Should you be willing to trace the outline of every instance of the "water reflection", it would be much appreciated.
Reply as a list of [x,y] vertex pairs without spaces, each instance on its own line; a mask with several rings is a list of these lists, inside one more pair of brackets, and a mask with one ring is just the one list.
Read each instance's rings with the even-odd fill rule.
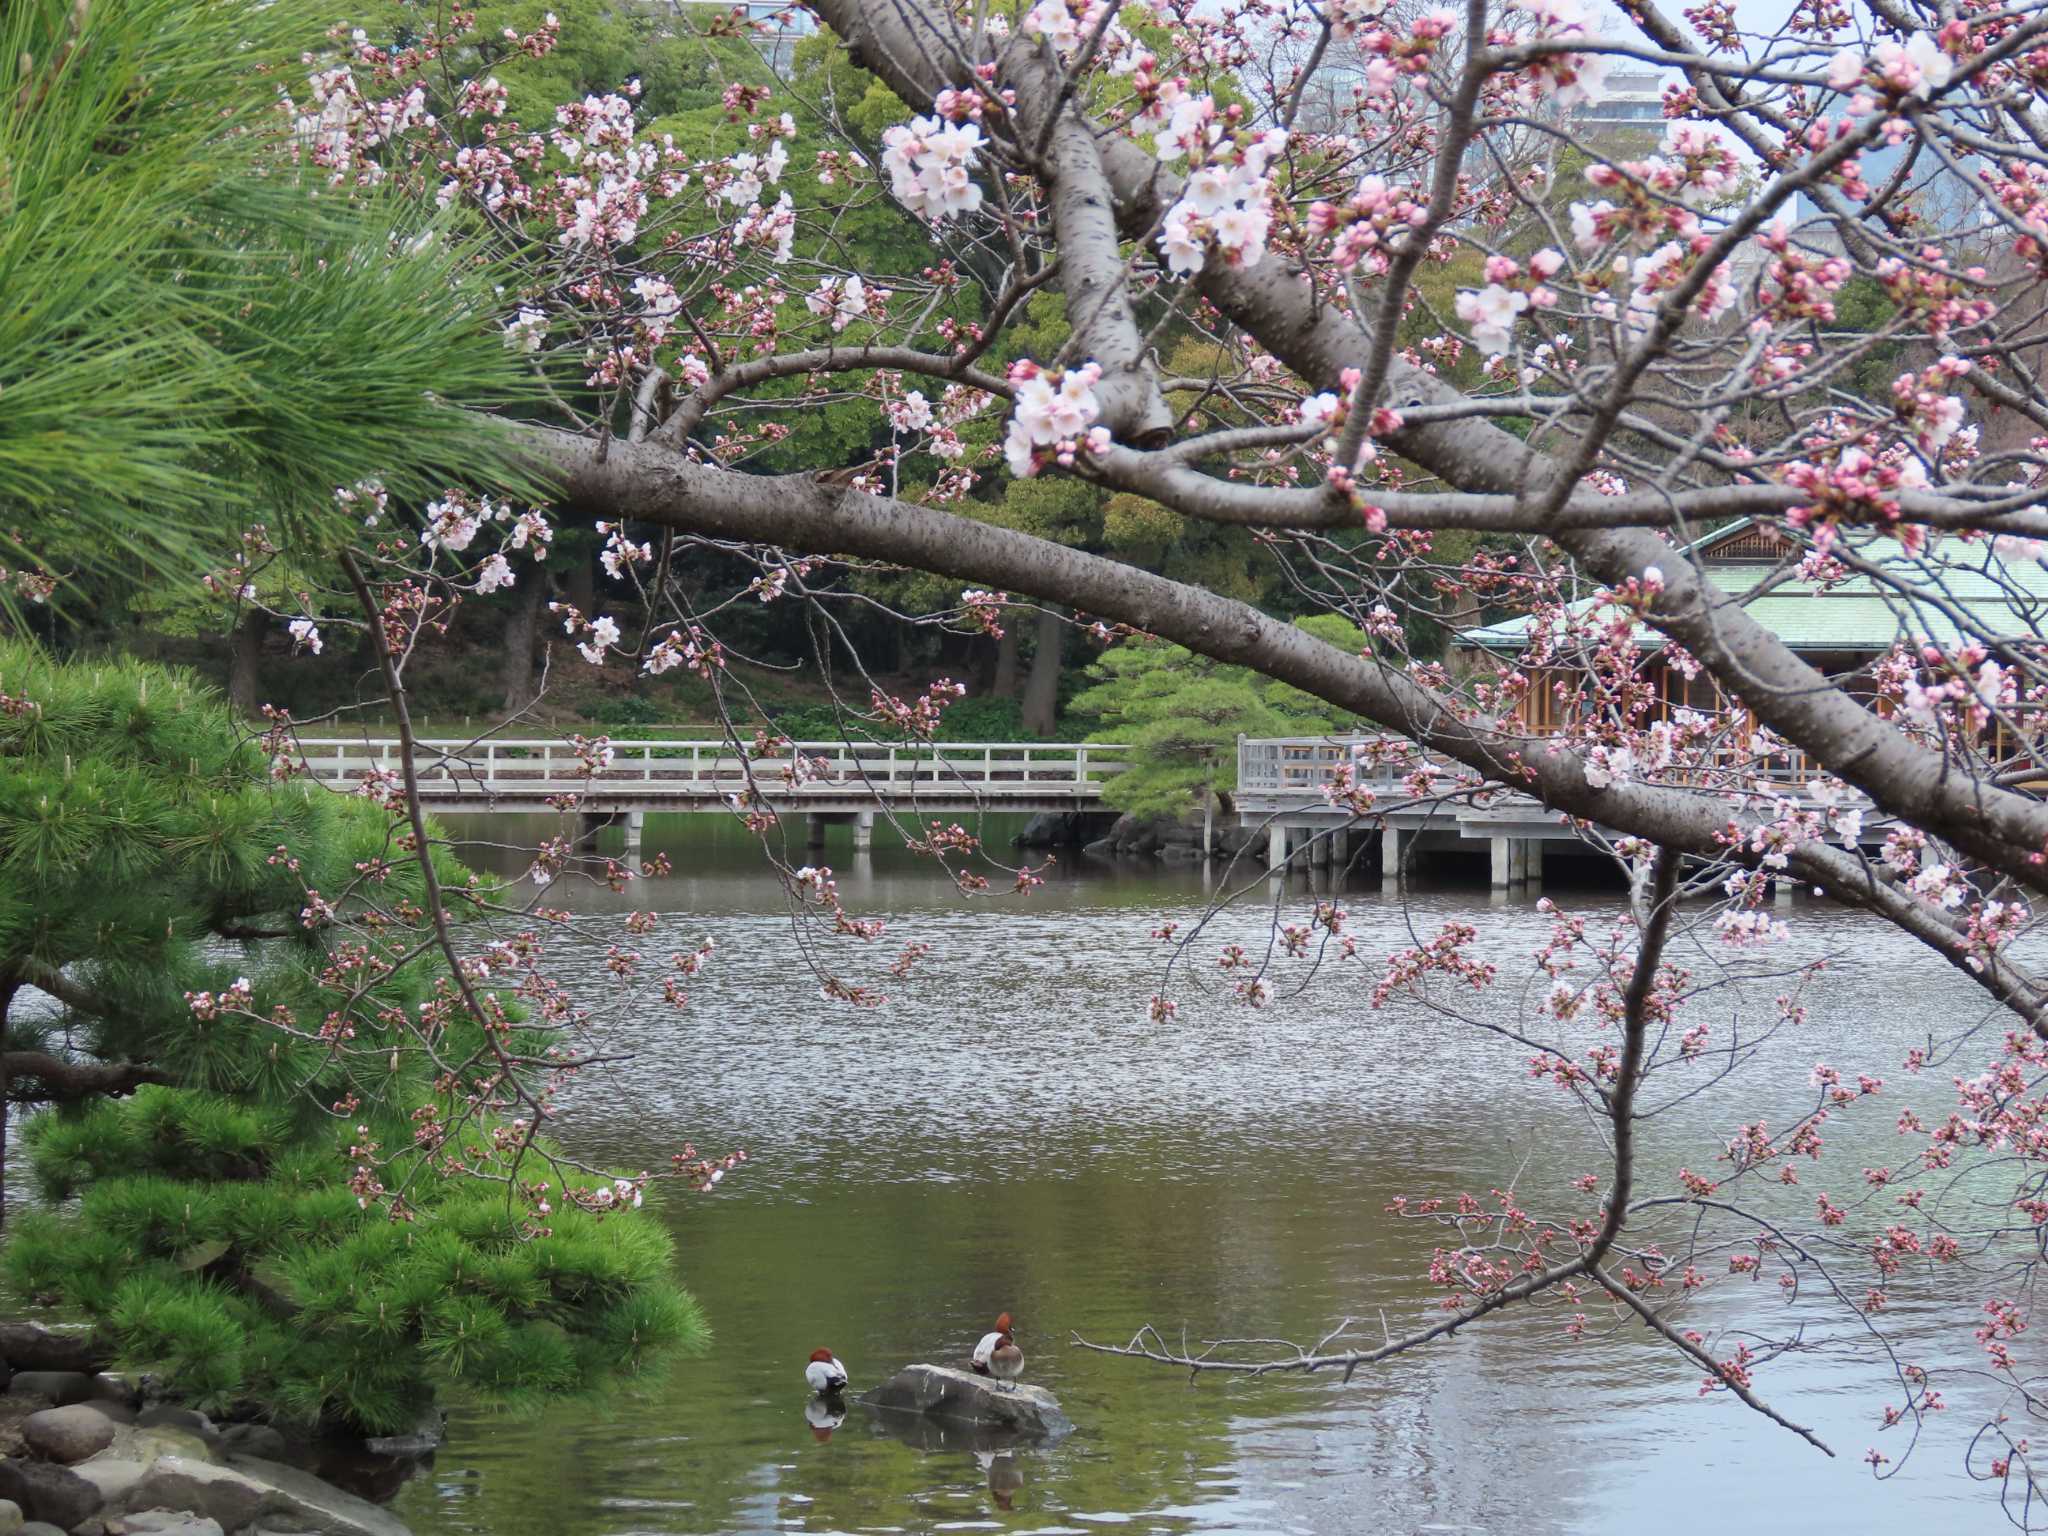
[[[1082,1531],[1126,1523],[1147,1531],[1229,1534],[1403,1531],[1805,1530],[1988,1529],[1999,1517],[1961,1469],[1976,1402],[1963,1382],[1904,1475],[1879,1485],[1861,1465],[1887,1385],[1816,1302],[1805,1348],[1759,1376],[1770,1397],[1817,1427],[1842,1454],[1832,1462],[1725,1398],[1697,1396],[1698,1371],[1632,1324],[1565,1341],[1557,1311],[1514,1312],[1343,1385],[1327,1380],[1201,1381],[1062,1347],[1070,1334],[1120,1340],[1148,1321],[1172,1335],[1318,1335],[1346,1315],[1370,1332],[1423,1315],[1428,1238],[1384,1215],[1392,1196],[1517,1184],[1535,1202],[1600,1164],[1599,1139],[1498,1040],[1406,1006],[1368,1009],[1373,970],[1296,967],[1276,1009],[1248,1014],[1198,976],[1175,1026],[1145,1018],[1166,958],[1147,930],[1202,915],[1202,876],[1184,867],[1084,871],[1064,862],[1030,899],[969,906],[900,853],[827,850],[850,906],[891,917],[890,939],[932,942],[930,969],[887,1011],[827,1013],[790,955],[780,894],[708,818],[687,828],[650,824],[650,847],[669,839],[672,879],[574,899],[590,913],[655,909],[678,944],[713,934],[720,951],[683,1014],[651,1009],[634,1024],[636,1063],[580,1082],[571,1139],[592,1157],[644,1165],[678,1141],[749,1148],[751,1163],[716,1196],[667,1201],[686,1275],[717,1330],[711,1351],[656,1384],[517,1424],[459,1412],[434,1472],[395,1506],[422,1536],[691,1536],[719,1532]],[[1979,993],[1910,946],[1869,944],[1873,930],[1849,914],[1800,906],[1793,943],[1801,956],[1854,950],[1799,1030],[1767,1045],[1788,1068],[1686,1100],[1652,1125],[1645,1179],[1668,1181],[1742,1119],[1795,1117],[1813,1060],[1894,1078],[1906,1045],[1985,1014]],[[958,1363],[1003,1308],[1034,1320],[1030,1378],[1057,1393],[1078,1432],[1046,1449],[910,1441],[866,1414],[825,1426],[801,1409],[801,1364],[814,1339],[832,1338],[858,1392],[917,1359]],[[1376,956],[1451,917],[1480,914],[1491,959],[1522,964],[1550,929],[1530,901],[1463,887],[1384,896],[1376,883],[1346,895],[1363,953]],[[1958,1304],[1902,1284],[1889,1319],[1911,1359],[1954,1357]],[[1899,1157],[1892,1089],[1878,1112],[1830,1126],[1843,1172]],[[1783,1305],[1770,1287],[1709,1289],[1684,1318],[1704,1332]],[[1257,941],[1267,920],[1255,903],[1219,919],[1204,942]],[[1771,1015],[1768,977],[1727,1011],[1744,1030]],[[1574,910],[1611,913],[1616,897],[1579,889]],[[1898,1087],[1937,1104],[1946,1082]]]

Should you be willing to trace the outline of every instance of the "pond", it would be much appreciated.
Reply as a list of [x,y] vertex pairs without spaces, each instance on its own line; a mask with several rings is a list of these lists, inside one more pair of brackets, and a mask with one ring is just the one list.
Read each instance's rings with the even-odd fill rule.
[[[729,1532],[1271,1532],[1975,1529],[2002,1528],[1995,1495],[1966,1475],[1964,1448],[1992,1398],[1959,1378],[1907,1466],[1883,1483],[1858,1459],[1871,1444],[1903,1453],[1875,1422],[1898,1388],[1817,1312],[1809,1349],[1758,1370],[1759,1392],[1835,1446],[1834,1461],[1722,1395],[1699,1396],[1699,1370],[1635,1327],[1600,1322],[1572,1342],[1561,1309],[1519,1309],[1341,1382],[1331,1378],[1229,1381],[1078,1350],[1070,1337],[1122,1341],[1147,1322],[1171,1335],[1316,1337],[1348,1316],[1398,1329],[1425,1314],[1430,1232],[1384,1214],[1389,1199],[1510,1185],[1532,1203],[1602,1165],[1595,1136],[1557,1090],[1530,1080],[1524,1050],[1407,1005],[1368,1007],[1377,968],[1328,966],[1263,1012],[1238,1008],[1207,975],[1175,1024],[1147,1020],[1165,951],[1148,930],[1205,911],[1203,878],[1184,868],[1068,869],[1031,896],[970,902],[901,850],[831,851],[849,907],[935,947],[922,975],[882,1011],[828,1009],[792,951],[781,893],[743,840],[681,817],[649,825],[677,874],[580,903],[590,913],[655,909],[677,948],[711,935],[719,953],[680,1016],[653,1004],[630,1032],[638,1060],[578,1085],[568,1139],[581,1154],[644,1167],[687,1138],[708,1150],[745,1146],[752,1160],[713,1195],[663,1194],[683,1272],[716,1330],[708,1351],[613,1397],[511,1422],[456,1405],[447,1446],[394,1506],[421,1536],[701,1536]],[[1812,1061],[1899,1079],[1903,1051],[1931,1028],[1981,1017],[1982,996],[1936,961],[1848,913],[1801,900],[1787,953],[1847,956],[1813,997],[1811,1021],[1772,1047],[1791,1068],[1683,1103],[1651,1126],[1647,1182],[1708,1159],[1740,1118],[1788,1122],[1809,1104]],[[1060,1445],[997,1459],[893,1439],[858,1409],[826,1439],[806,1421],[802,1362],[829,1346],[863,1387],[911,1360],[960,1361],[999,1310],[1016,1314],[1028,1379],[1056,1392],[1079,1429]],[[1465,887],[1383,895],[1376,883],[1345,896],[1363,953],[1374,958],[1455,916],[1481,923],[1485,951],[1518,979],[1551,926],[1533,901]],[[1902,1290],[1888,1319],[1914,1359],[1967,1359],[1973,1302]],[[1901,1156],[1891,1098],[1837,1128],[1832,1180]],[[1719,1285],[1686,1318],[1709,1331],[1778,1301],[1775,1286]],[[1266,932],[1263,882],[1199,950]],[[1619,892],[1580,888],[1559,897],[1600,919],[1621,910]],[[1767,1017],[1776,987],[1768,978],[1740,995],[1743,1009]],[[1939,1107],[1948,1074],[1937,1073],[1908,1091]],[[469,822],[467,832],[507,838],[512,824]]]

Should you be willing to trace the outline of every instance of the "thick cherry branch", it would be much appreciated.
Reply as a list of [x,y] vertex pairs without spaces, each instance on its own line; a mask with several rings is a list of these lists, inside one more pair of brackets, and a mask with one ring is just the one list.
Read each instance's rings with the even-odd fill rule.
[[[856,555],[1065,604],[1179,643],[1214,659],[1246,666],[1380,724],[1500,784],[1515,786],[1563,813],[1708,859],[1751,857],[1727,841],[1732,811],[1726,799],[1643,783],[1589,779],[1583,759],[1557,740],[1526,735],[1518,723],[1485,721],[1415,679],[1403,663],[1349,653],[1244,604],[1108,559],[939,510],[834,488],[809,476],[761,477],[695,464],[649,445],[612,444],[607,455],[588,439],[540,427],[514,427],[532,472],[554,482],[563,501],[613,517],[632,517],[702,535],[824,554]],[[2038,988],[1995,956],[1989,958],[1947,919],[1847,852],[1808,841],[1789,854],[1793,874],[1893,920],[2011,1007],[2037,1031],[2048,1029]]]

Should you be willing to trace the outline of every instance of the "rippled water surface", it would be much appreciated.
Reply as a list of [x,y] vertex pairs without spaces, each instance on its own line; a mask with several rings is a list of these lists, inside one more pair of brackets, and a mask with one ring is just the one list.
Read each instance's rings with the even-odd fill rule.
[[[1811,1349],[1760,1370],[1759,1389],[1839,1451],[1834,1461],[1725,1398],[1697,1395],[1699,1371],[1639,1329],[1604,1323],[1568,1344],[1558,1308],[1514,1312],[1360,1374],[1354,1381],[1205,1379],[1074,1349],[1071,1336],[1120,1341],[1148,1322],[1171,1334],[1317,1336],[1351,1316],[1368,1336],[1425,1316],[1429,1234],[1383,1213],[1391,1197],[1513,1185],[1529,1204],[1564,1205],[1565,1179],[1600,1168],[1599,1140],[1556,1090],[1529,1080],[1526,1049],[1409,1005],[1369,1008],[1374,969],[1286,962],[1275,1007],[1243,1011],[1202,974],[1173,1026],[1145,1019],[1166,949],[1146,935],[1161,920],[1196,921],[1208,903],[1198,874],[1072,871],[1028,897],[969,903],[900,852],[832,850],[850,908],[890,919],[889,940],[932,943],[926,970],[885,1010],[827,1009],[793,952],[781,894],[745,849],[695,826],[655,822],[679,872],[623,898],[584,897],[586,911],[658,910],[672,939],[716,938],[719,955],[681,1016],[651,1004],[628,1031],[636,1062],[578,1085],[569,1140],[579,1152],[634,1167],[657,1161],[681,1141],[748,1148],[752,1162],[713,1197],[665,1197],[686,1280],[713,1320],[714,1344],[655,1383],[511,1424],[457,1408],[448,1445],[395,1506],[422,1536],[1133,1530],[1212,1533],[1997,1530],[2005,1521],[1963,1466],[1977,1402],[1963,1381],[1901,1475],[1879,1484],[1861,1462],[1881,1406],[1898,1392],[1817,1308]],[[1839,954],[1803,1028],[1765,1047],[1791,1070],[1686,1099],[1649,1126],[1645,1180],[1670,1188],[1742,1119],[1796,1119],[1814,1060],[1895,1078],[1906,1046],[1983,1016],[1980,994],[1937,962],[1846,913],[1800,903],[1789,954]],[[958,1360],[1000,1309],[1017,1314],[1029,1378],[1056,1391],[1079,1430],[1059,1446],[999,1457],[907,1444],[855,1414],[824,1440],[806,1423],[801,1363],[813,1347],[832,1347],[862,1386],[915,1359]],[[1374,886],[1345,895],[1363,954],[1376,957],[1451,918],[1474,920],[1513,986],[1468,1005],[1504,1019],[1550,922],[1532,904],[1467,886],[1397,897]],[[1904,1289],[1890,1320],[1920,1359],[1967,1355],[1970,1303]],[[1900,1156],[1890,1098],[1837,1136],[1830,1180]],[[1711,1290],[1686,1320],[1710,1332],[1777,1301],[1774,1286]],[[1777,985],[1767,977],[1728,991],[1711,1015],[1717,1031],[1768,1025]],[[1259,942],[1271,919],[1263,882],[1198,947],[1206,967],[1223,941]],[[1621,908],[1619,891],[1553,892],[1603,922]]]

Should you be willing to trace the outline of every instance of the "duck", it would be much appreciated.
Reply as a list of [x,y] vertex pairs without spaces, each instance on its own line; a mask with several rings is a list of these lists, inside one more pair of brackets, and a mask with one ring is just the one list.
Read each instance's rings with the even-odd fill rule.
[[1011,1314],[1006,1311],[997,1316],[993,1330],[983,1335],[973,1350],[970,1363],[975,1374],[987,1376],[992,1374],[989,1364],[993,1352],[1014,1329],[1014,1324]]
[[1015,1383],[1022,1373],[1024,1365],[1024,1355],[1009,1332],[1005,1331],[1001,1335],[997,1344],[989,1355],[988,1368],[990,1374],[1005,1384],[1007,1390],[1015,1391]]
[[805,1371],[806,1381],[816,1395],[823,1396],[837,1395],[846,1387],[849,1378],[846,1369],[830,1350],[820,1348],[811,1353]]

